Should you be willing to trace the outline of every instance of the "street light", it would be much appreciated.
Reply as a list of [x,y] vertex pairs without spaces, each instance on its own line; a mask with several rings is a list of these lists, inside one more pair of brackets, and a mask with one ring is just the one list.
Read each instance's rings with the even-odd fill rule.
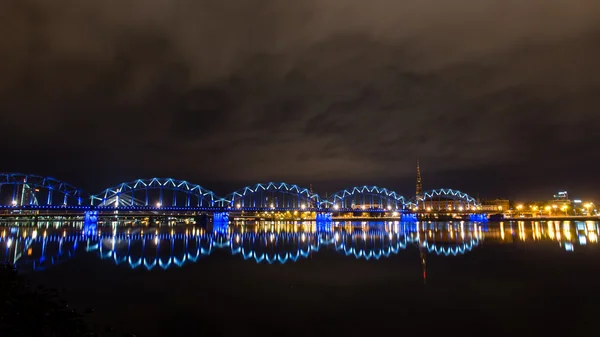
[[523,205],[519,204],[521,205],[517,205],[517,207],[516,207],[519,212],[517,213],[521,214],[521,210],[523,209]]
[[589,214],[590,216],[590,208],[591,208],[593,204],[591,203],[586,203],[584,206],[586,210],[588,216]]

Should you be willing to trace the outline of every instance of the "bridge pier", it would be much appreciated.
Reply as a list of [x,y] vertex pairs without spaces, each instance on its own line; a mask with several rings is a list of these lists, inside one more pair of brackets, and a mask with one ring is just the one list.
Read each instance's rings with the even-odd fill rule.
[[98,216],[98,211],[86,211],[84,214],[84,222],[83,229],[84,235],[92,235],[97,232]]
[[317,212],[316,215],[316,221],[319,222],[331,222],[332,220],[332,213],[330,212]]
[[488,219],[487,214],[470,214],[469,218],[471,222],[472,221],[483,222],[488,222]]
[[317,213],[316,214],[316,228],[318,232],[328,232],[332,231],[333,227],[332,214],[331,212],[319,212]]
[[418,220],[417,214],[415,213],[403,213],[401,214],[401,218],[400,220],[404,222],[417,222]]
[[212,226],[209,226],[208,230],[222,234],[224,234],[227,232],[229,221],[229,212],[213,212]]

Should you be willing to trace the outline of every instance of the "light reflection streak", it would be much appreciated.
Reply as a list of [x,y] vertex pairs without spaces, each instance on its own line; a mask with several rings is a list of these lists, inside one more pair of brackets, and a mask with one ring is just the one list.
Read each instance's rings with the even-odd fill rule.
[[[327,225],[277,226],[230,227],[218,232],[187,228],[178,232],[172,229],[164,233],[158,230],[150,231],[123,229],[121,233],[113,226],[108,234],[99,230],[91,235],[76,232],[68,234],[65,229],[58,234],[44,232],[43,237],[38,236],[36,230],[22,231],[20,236],[8,236],[0,241],[5,247],[7,258],[11,249],[15,255],[8,261],[18,266],[31,265],[34,270],[41,270],[74,256],[78,251],[95,253],[102,259],[111,260],[118,265],[125,264],[132,268],[144,268],[150,270],[155,268],[166,269],[173,267],[181,267],[187,263],[197,262],[200,258],[209,256],[216,250],[228,251],[233,255],[238,255],[245,260],[253,260],[257,263],[282,264],[304,259],[324,249],[335,251],[345,256],[368,260],[377,260],[398,254],[409,246],[423,244],[429,253],[447,256],[466,253],[479,244],[481,237],[481,228],[467,226],[461,225],[464,241],[445,230],[454,226],[440,230],[433,224],[423,224],[423,230],[429,234],[422,235],[418,232],[419,224],[387,223],[370,224],[362,223],[357,227],[337,223]],[[24,242],[16,251],[14,242]]]
[[[267,226],[231,226],[218,231],[207,230],[200,228],[171,228],[146,230],[110,228],[110,232],[99,230],[90,236],[71,230],[45,230],[41,236],[36,228],[11,230],[0,238],[0,258],[19,267],[31,266],[35,270],[40,270],[85,252],[95,253],[102,259],[111,260],[118,265],[127,265],[131,268],[164,269],[183,266],[188,263],[194,263],[220,250],[256,263],[283,264],[305,259],[323,250],[329,250],[354,259],[377,260],[395,255],[411,246],[418,247],[422,252],[444,256],[455,256],[465,254],[485,241],[514,241],[512,232],[512,223],[500,223],[493,228],[485,224],[459,222],[439,223],[360,223],[355,227],[344,222],[324,225],[316,224],[289,225],[271,224]],[[558,221],[527,223],[520,221],[516,223],[518,241],[532,244],[541,240],[551,240],[567,251],[573,251],[576,247],[598,243],[598,225],[594,222],[578,222],[562,223]]]

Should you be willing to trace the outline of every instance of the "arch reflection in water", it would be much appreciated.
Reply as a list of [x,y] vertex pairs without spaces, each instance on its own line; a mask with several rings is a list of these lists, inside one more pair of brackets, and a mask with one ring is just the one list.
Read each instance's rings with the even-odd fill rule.
[[165,269],[195,262],[218,251],[226,252],[258,263],[281,264],[298,261],[322,250],[335,251],[346,256],[358,259],[375,260],[397,254],[411,245],[421,247],[431,253],[442,255],[453,255],[464,254],[479,244],[482,234],[480,225],[459,223],[423,224],[392,222],[341,222],[322,227],[319,223],[293,224],[258,224],[239,226],[230,226],[224,230],[209,232],[201,228],[189,227],[150,229],[121,229],[115,228],[86,235],[79,230],[69,229],[60,230],[15,228],[7,235],[6,230],[0,239],[4,260],[22,269],[42,270],[80,254],[94,253],[102,259],[128,265],[133,269]]

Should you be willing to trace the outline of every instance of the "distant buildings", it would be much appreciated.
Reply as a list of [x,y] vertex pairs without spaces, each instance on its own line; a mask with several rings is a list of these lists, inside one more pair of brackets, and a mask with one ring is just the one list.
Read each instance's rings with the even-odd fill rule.
[[496,199],[492,200],[486,200],[482,201],[481,209],[485,211],[489,211],[498,212],[500,213],[508,211],[510,208],[510,201],[506,199]]
[[563,192],[559,192],[555,195],[554,195],[552,200],[548,201],[548,204],[558,206],[554,208],[561,208],[564,206],[571,207],[572,205],[573,207],[571,199],[570,201],[568,195],[567,191],[561,191]]

